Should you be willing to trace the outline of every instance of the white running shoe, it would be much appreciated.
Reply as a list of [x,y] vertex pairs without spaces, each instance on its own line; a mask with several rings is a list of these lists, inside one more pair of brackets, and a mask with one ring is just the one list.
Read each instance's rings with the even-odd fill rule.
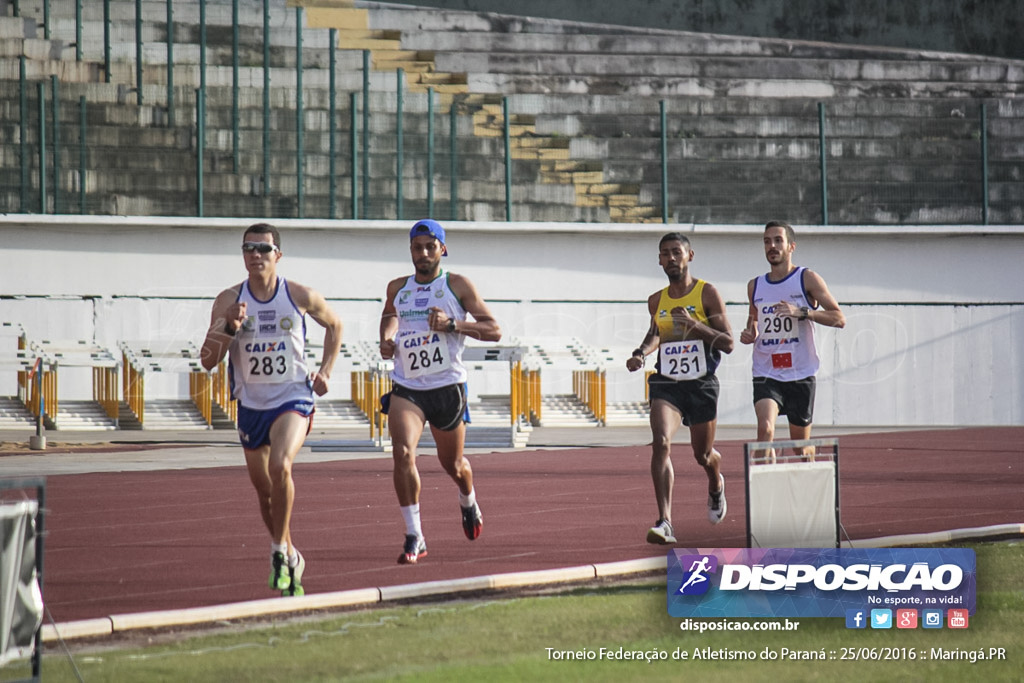
[[671,525],[669,520],[659,519],[653,527],[648,530],[646,539],[648,543],[664,545],[668,545],[676,543],[676,539]]
[[714,494],[709,494],[707,503],[708,517],[709,522],[716,525],[722,522],[725,517],[727,510],[727,504],[725,496],[725,482],[724,477],[720,473],[719,478],[720,485],[719,492]]

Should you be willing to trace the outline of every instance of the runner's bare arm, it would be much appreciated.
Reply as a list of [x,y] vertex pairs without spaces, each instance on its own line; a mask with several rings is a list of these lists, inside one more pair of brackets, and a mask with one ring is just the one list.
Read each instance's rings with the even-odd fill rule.
[[502,333],[499,325],[493,316],[486,303],[480,296],[472,282],[466,277],[454,274],[449,274],[449,284],[453,292],[472,319],[455,321],[453,326],[448,325],[450,320],[446,314],[438,309],[433,309],[429,320],[431,328],[436,331],[450,331],[468,336],[483,341],[495,342],[500,341]]
[[757,330],[758,316],[756,308],[753,302],[754,290],[756,279],[753,279],[748,283],[747,292],[749,304],[748,316],[745,328],[741,331],[740,342],[744,344],[752,344],[756,339],[758,334]]
[[223,360],[236,333],[245,319],[246,311],[246,304],[237,302],[239,291],[237,286],[221,292],[216,298],[212,307],[210,324],[200,352],[201,365],[208,371],[212,370]]
[[804,272],[804,286],[812,306],[817,304],[819,308],[810,308],[807,313],[807,319],[819,324],[831,327],[841,328],[845,327],[846,319],[837,302],[829,290],[823,278],[809,269]]
[[394,302],[395,297],[407,278],[398,278],[388,283],[384,307],[381,317],[379,329],[379,341],[381,357],[385,360],[393,359],[395,351],[395,338],[399,326],[399,322]]
[[648,300],[648,307],[650,316],[650,324],[648,330],[641,343],[632,353],[630,357],[626,362],[627,369],[632,372],[644,367],[646,355],[653,353],[660,346],[660,334],[655,320],[655,316],[660,295],[660,291],[651,295]]
[[705,325],[695,321],[693,331],[702,339],[715,348],[727,354],[732,352],[734,345],[731,327],[725,312],[725,304],[718,290],[711,283],[706,283],[702,292],[702,304],[709,323]]
[[328,304],[325,298],[317,291],[294,282],[289,282],[291,293],[297,305],[325,329],[322,355],[319,370],[312,372],[310,376],[314,391],[321,396],[327,393],[329,388],[328,383],[335,362],[339,354],[343,331],[343,321]]

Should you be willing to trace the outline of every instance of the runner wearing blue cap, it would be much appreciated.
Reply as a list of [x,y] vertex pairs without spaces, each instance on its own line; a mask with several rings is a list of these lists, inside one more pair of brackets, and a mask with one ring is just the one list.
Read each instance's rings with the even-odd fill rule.
[[482,516],[475,497],[472,468],[463,453],[468,412],[465,383],[468,376],[461,357],[467,336],[483,341],[499,341],[501,329],[469,278],[442,270],[440,261],[447,253],[445,230],[437,221],[426,219],[417,222],[410,231],[410,248],[415,274],[390,281],[380,322],[380,352],[383,359],[394,359],[393,390],[383,398],[393,450],[394,483],[406,528],[405,544],[397,562],[412,565],[427,554],[419,511],[420,479],[416,464],[416,450],[425,425],[429,422],[442,468],[458,484],[464,534],[472,541],[482,532]]

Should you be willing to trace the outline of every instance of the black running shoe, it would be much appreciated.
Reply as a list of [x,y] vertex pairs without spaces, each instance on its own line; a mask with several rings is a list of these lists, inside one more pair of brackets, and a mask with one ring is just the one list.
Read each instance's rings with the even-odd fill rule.
[[468,507],[461,507],[463,529],[466,536],[469,540],[474,540],[479,537],[482,531],[482,515],[478,505],[474,502],[472,506]]
[[280,552],[273,552],[271,560],[272,566],[271,572],[268,581],[269,587],[273,590],[284,591],[290,588],[291,584],[291,576],[285,555]]
[[426,556],[427,554],[425,539],[414,534],[406,534],[403,552],[398,558],[398,564],[413,564],[417,563],[418,559]]

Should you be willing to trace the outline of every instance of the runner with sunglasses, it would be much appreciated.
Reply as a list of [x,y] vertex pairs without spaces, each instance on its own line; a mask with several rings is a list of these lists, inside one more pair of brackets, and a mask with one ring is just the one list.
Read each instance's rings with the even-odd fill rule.
[[[292,464],[311,427],[315,394],[322,397],[329,389],[330,374],[340,348],[343,324],[318,291],[278,276],[276,267],[282,257],[280,235],[274,226],[262,223],[250,226],[243,235],[242,251],[248,279],[220,293],[213,304],[210,326],[203,344],[201,361],[206,370],[213,370],[228,355],[232,396],[238,400],[238,432],[251,481],[257,493],[262,518],[271,536],[271,571],[268,586],[286,596],[304,594],[301,581],[306,562],[291,541],[290,522],[295,493],[292,477]],[[308,368],[305,360],[306,314],[325,329],[323,356],[318,370]]]

